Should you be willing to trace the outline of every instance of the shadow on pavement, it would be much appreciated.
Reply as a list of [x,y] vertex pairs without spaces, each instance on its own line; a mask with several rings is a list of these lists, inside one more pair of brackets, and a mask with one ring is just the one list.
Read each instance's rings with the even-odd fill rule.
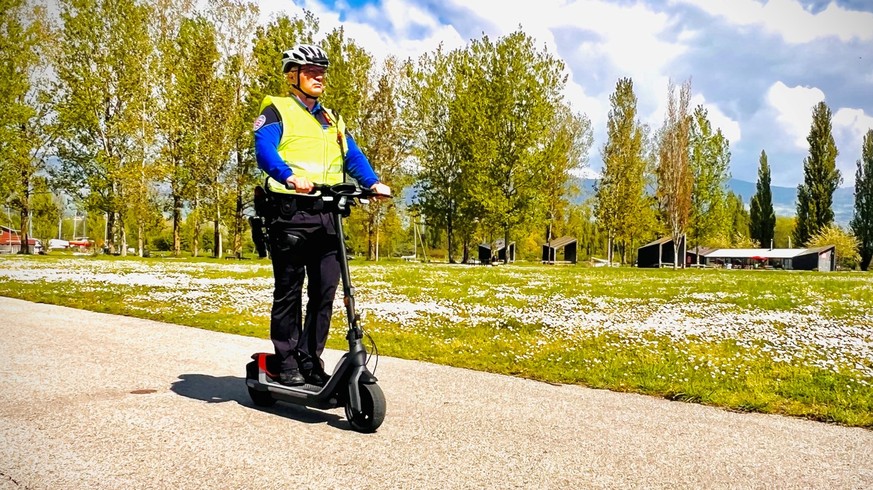
[[248,395],[245,379],[241,377],[231,376],[222,376],[218,377],[204,374],[182,374],[170,387],[171,391],[181,396],[211,403],[235,402],[246,407],[310,424],[325,423],[333,427],[345,429],[350,429],[348,423],[341,417],[333,413],[280,402],[269,408],[255,406]]

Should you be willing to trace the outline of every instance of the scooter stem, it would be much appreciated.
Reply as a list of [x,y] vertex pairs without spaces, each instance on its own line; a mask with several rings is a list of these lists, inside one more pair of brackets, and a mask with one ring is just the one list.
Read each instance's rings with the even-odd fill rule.
[[345,307],[349,329],[347,339],[351,342],[359,340],[363,337],[363,333],[358,325],[359,319],[355,309],[354,288],[351,283],[348,261],[348,256],[345,245],[345,240],[341,213],[335,210],[334,216],[339,248],[338,253],[341,277],[343,286],[343,302]]

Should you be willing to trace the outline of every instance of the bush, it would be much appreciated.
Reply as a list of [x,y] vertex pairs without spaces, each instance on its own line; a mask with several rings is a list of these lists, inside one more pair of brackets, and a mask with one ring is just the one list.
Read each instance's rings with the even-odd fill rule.
[[822,247],[834,245],[837,259],[837,264],[839,268],[853,270],[858,267],[860,262],[859,247],[859,242],[853,234],[844,230],[836,224],[830,224],[820,230],[810,238],[807,244],[808,248]]

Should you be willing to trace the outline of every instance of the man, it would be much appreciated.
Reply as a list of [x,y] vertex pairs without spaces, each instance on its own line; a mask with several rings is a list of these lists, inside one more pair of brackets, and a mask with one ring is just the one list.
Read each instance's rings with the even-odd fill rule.
[[[361,185],[383,195],[390,195],[390,188],[379,181],[367,159],[347,132],[342,118],[317,102],[325,88],[325,76],[329,63],[326,53],[317,46],[302,44],[282,53],[282,69],[291,88],[292,97],[266,96],[261,105],[261,112],[254,124],[255,153],[259,168],[266,174],[265,188],[269,199],[269,233],[275,285],[271,317],[271,337],[280,366],[278,382],[293,387],[307,383],[322,386],[328,378],[320,358],[328,336],[334,299],[340,276],[336,231],[333,215],[321,199],[309,195],[314,183],[331,184],[343,182],[346,171]],[[302,318],[302,288],[305,275],[308,275],[306,315]]]

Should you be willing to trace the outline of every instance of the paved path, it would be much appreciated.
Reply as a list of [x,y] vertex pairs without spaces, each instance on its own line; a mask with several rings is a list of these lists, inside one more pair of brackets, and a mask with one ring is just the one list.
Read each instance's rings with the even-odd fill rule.
[[[349,430],[341,410],[320,411],[284,406],[264,410],[253,407],[244,387],[244,365],[252,352],[270,350],[269,341],[206,331],[162,323],[0,298],[0,488],[64,489],[121,488],[223,489],[278,488],[608,488],[873,488],[873,432],[783,417],[729,412],[720,409],[642,396],[545,383],[384,357],[376,370],[388,401],[387,419],[377,433],[366,435]],[[335,363],[339,353],[330,351],[327,364]]]

